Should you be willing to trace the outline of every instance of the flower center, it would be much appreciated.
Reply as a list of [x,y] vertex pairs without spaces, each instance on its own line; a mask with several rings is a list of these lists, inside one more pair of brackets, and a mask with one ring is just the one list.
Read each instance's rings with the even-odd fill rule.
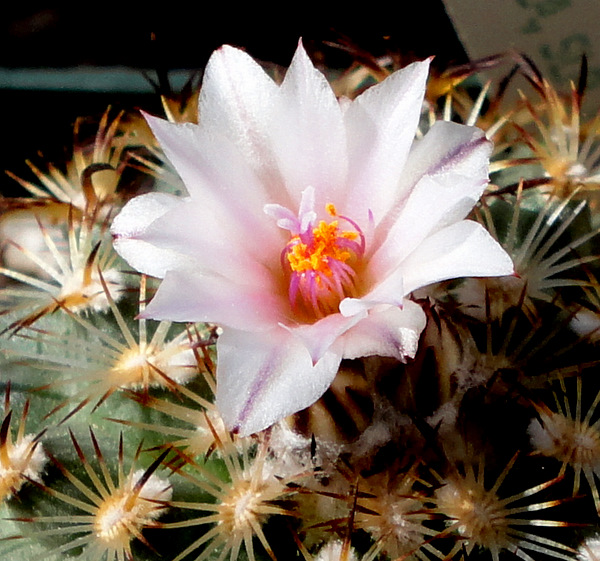
[[[292,308],[303,307],[305,311],[318,318],[336,312],[340,301],[347,296],[352,296],[356,294],[355,268],[364,254],[365,244],[364,236],[358,225],[348,218],[338,215],[333,203],[326,206],[329,215],[339,218],[328,223],[322,219],[316,226],[312,224],[304,231],[293,235],[282,252],[282,267],[290,273],[289,297]],[[340,219],[352,225],[352,230],[344,230],[340,228]]]

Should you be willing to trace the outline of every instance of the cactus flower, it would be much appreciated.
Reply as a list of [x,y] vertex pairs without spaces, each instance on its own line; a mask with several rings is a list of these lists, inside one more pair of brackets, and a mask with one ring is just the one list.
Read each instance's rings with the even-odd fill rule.
[[416,62],[398,71],[352,100],[337,98],[324,76],[314,67],[300,43],[282,84],[277,84],[246,53],[226,45],[215,52],[208,63],[199,100],[199,123],[172,123],[150,116],[146,117],[167,158],[178,172],[188,191],[185,197],[153,192],[130,200],[112,224],[115,248],[133,268],[163,280],[143,317],[188,322],[211,321],[223,329],[217,343],[217,406],[227,426],[245,435],[255,432],[314,403],[329,387],[342,360],[374,355],[406,360],[414,356],[427,318],[421,307],[409,297],[414,290],[438,281],[467,276],[500,276],[514,273],[511,258],[480,224],[466,218],[488,184],[488,161],[492,145],[478,128],[438,121],[421,140],[415,140],[430,61]]

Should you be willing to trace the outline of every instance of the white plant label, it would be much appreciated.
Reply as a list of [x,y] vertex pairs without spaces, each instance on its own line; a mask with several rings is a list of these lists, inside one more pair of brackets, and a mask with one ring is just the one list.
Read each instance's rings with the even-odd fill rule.
[[550,82],[560,91],[567,91],[571,80],[576,82],[579,76],[582,54],[588,58],[587,107],[596,109],[600,108],[600,0],[443,0],[448,14],[467,53],[472,60],[514,49],[530,57]]

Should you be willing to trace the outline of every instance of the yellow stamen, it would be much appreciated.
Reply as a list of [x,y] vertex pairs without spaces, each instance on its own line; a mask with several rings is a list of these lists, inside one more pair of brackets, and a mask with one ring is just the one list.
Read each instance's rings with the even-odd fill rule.
[[317,227],[313,229],[313,243],[309,245],[301,242],[299,236],[295,236],[290,243],[290,250],[286,255],[292,271],[300,273],[312,271],[331,276],[332,274],[329,264],[331,258],[343,263],[352,257],[352,253],[345,248],[339,246],[338,242],[341,238],[353,240],[359,236],[354,232],[338,232],[338,222],[334,221],[328,224],[322,220]]

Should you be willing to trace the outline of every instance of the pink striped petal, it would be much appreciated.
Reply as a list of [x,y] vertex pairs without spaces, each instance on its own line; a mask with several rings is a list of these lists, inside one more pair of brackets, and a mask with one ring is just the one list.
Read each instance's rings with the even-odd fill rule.
[[327,390],[336,375],[341,357],[330,350],[315,365],[305,346],[286,329],[276,328],[268,332],[260,333],[225,329],[217,344],[218,359],[217,374],[218,381],[216,403],[225,424],[243,436],[262,430],[275,422],[312,404]]
[[404,180],[412,183],[408,196],[399,208],[393,210],[379,226],[375,237],[380,240],[380,245],[370,259],[370,274],[375,278],[384,277],[410,254],[430,235],[449,224],[464,219],[476,203],[488,182],[488,171],[487,164],[491,146],[479,129],[441,122],[439,126],[434,126],[413,152]]

